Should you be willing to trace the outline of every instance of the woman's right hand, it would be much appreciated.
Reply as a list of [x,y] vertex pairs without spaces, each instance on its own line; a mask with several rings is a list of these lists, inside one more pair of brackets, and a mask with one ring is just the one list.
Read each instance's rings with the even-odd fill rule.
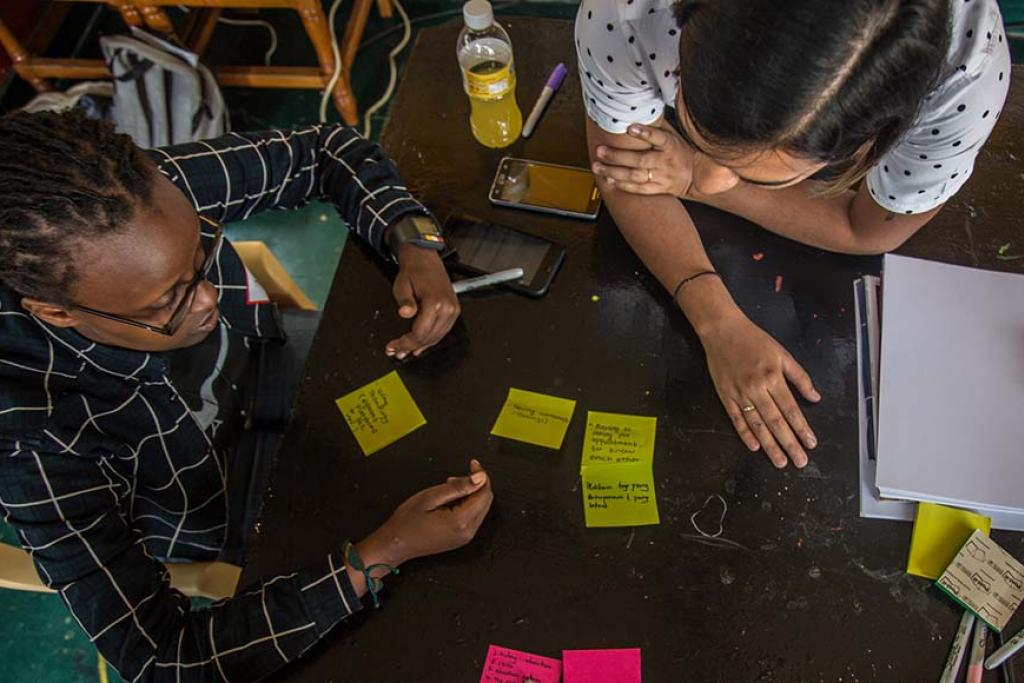
[[409,560],[452,550],[467,544],[472,540],[490,508],[493,498],[489,476],[477,460],[471,460],[469,476],[451,477],[445,483],[422,490],[401,503],[388,520],[356,547],[365,564],[383,563],[396,567]]
[[807,400],[817,402],[821,398],[810,377],[782,345],[738,311],[736,315],[728,316],[701,334],[710,373],[720,398],[738,434],[751,451],[762,449],[777,468],[785,467],[788,459],[798,468],[804,467],[809,460],[805,449],[813,449],[817,444],[817,440],[794,398],[789,386],[791,382]]

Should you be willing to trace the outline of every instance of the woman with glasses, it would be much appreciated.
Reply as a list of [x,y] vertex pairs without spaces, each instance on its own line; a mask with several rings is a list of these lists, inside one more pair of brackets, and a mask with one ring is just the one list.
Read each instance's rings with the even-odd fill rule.
[[377,605],[382,579],[408,559],[451,550],[472,540],[492,501],[489,477],[476,460],[468,472],[410,497],[364,539],[313,550],[321,558],[284,576],[270,577],[233,598],[199,610],[170,586],[163,562],[243,562],[276,445],[282,433],[316,319],[280,316],[222,232],[220,223],[243,219],[260,210],[298,207],[315,198],[332,203],[355,233],[399,266],[394,286],[398,314],[411,320],[409,333],[387,343],[386,354],[418,354],[448,333],[460,310],[434,244],[440,239],[425,208],[411,196],[379,146],[336,124],[224,137],[145,152],[104,124],[71,113],[13,114],[0,118],[0,511],[33,557],[43,582],[58,591],[76,621],[125,681],[260,680],[306,651],[341,621],[362,607],[365,594]]
[[852,254],[875,254],[896,248],[928,222],[963,185],[1004,104],[1010,72],[1009,53],[996,0],[584,0],[575,19],[576,46],[587,117],[586,125],[593,168],[611,211],[624,236],[690,321],[704,346],[712,380],[739,436],[751,451],[763,450],[776,467],[804,466],[817,441],[788,384],[811,402],[821,398],[810,377],[786,350],[745,316],[713,269],[681,198],[704,203],[746,218],[775,233],[818,248]]

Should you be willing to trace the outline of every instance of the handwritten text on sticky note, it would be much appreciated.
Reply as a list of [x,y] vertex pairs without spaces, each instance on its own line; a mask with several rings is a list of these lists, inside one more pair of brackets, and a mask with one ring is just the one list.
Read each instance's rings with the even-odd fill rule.
[[582,468],[582,489],[586,527],[614,527],[659,524],[659,519],[652,468],[646,464],[587,466]]
[[492,435],[503,437],[554,449],[560,449],[574,411],[576,401],[518,389],[510,388],[506,401],[491,431]]
[[641,416],[589,411],[584,439],[582,466],[608,464],[649,463],[653,461],[655,437],[657,418]]
[[564,683],[642,683],[641,666],[641,652],[639,648],[599,650],[563,650],[563,661]]
[[537,683],[559,683],[561,679],[562,662],[559,660],[497,646],[492,644],[489,648],[480,683],[523,683],[528,680]]
[[338,399],[336,403],[366,456],[370,455],[403,437],[426,423],[425,419],[396,371],[386,375]]

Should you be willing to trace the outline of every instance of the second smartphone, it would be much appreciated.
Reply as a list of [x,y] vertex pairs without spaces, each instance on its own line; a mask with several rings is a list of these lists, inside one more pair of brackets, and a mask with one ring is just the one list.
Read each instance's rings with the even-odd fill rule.
[[489,193],[489,200],[496,205],[524,209],[583,219],[595,219],[601,205],[601,197],[592,173],[587,169],[509,157],[501,160]]

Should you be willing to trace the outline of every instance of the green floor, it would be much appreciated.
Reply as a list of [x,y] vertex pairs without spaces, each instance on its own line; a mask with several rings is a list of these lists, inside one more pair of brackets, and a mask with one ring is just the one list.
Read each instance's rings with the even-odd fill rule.
[[[0,682],[29,681],[40,683],[90,683],[101,680],[96,651],[75,625],[56,596],[0,591]],[[314,203],[299,211],[266,213],[227,228],[231,239],[258,239],[266,242],[299,284],[319,306],[324,300],[347,237],[347,230],[330,206]],[[267,91],[226,89],[235,129],[252,129],[315,122],[319,96],[311,91]],[[354,66],[354,91],[364,106],[381,95],[387,80],[386,54],[399,40],[398,20],[386,22],[371,16],[363,47]],[[278,27],[280,46],[274,64],[309,64],[314,60],[293,12],[267,12],[261,15]],[[211,61],[239,50],[246,56],[232,61],[256,61],[266,47],[267,35],[261,28],[219,26]],[[569,18],[575,15],[576,3],[571,0],[499,3],[499,13]],[[461,0],[436,0],[407,2],[416,28],[458,17]],[[1024,21],[1024,0],[1007,0],[1004,5],[1008,21]],[[0,93],[4,109],[19,105],[8,100],[26,92],[19,83]],[[101,17],[95,30],[116,29],[116,18]],[[386,115],[386,109],[373,121],[374,137],[378,136]],[[0,540],[15,544],[12,534],[0,524]],[[1015,58],[1024,57],[1020,44],[1015,44]],[[344,22],[344,11],[339,13],[338,24]],[[109,681],[120,680],[111,670]]]

